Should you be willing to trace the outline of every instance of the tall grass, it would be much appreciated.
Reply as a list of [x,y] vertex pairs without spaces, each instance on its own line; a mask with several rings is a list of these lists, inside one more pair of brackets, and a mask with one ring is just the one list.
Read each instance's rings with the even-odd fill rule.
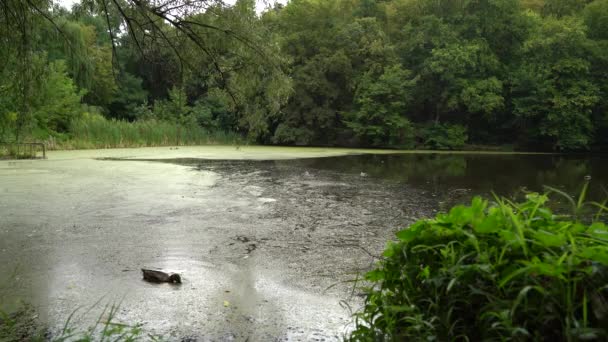
[[210,132],[197,125],[183,125],[171,122],[153,120],[129,122],[118,120],[108,120],[100,116],[89,116],[73,121],[70,128],[70,135],[49,147],[56,149],[79,149],[102,148],[140,147],[153,146],[196,145],[217,144],[232,144],[239,143],[241,139],[236,133],[222,132]]
[[[140,340],[144,335],[141,324],[131,325],[117,322],[116,317],[120,307],[118,304],[107,304],[99,316],[94,325],[85,330],[80,330],[72,326],[72,321],[78,310],[73,311],[66,321],[62,330],[57,333],[53,336],[46,339],[53,342],[76,341],[86,342],[93,341],[106,342],[104,341],[127,342]],[[160,340],[157,336],[147,334],[148,340]]]
[[[61,329],[54,331],[49,330],[45,325],[38,321],[36,312],[31,306],[25,305],[10,314],[0,310],[0,341],[38,341],[61,342],[69,341],[90,342],[94,341],[105,342],[126,342],[142,340],[159,341],[163,339],[159,336],[149,334],[144,332],[141,324],[132,325],[121,323],[116,319],[120,305],[107,303],[94,323],[87,328],[80,328],[76,322],[79,309],[73,311],[66,320]],[[84,315],[98,306],[100,301],[84,312]]]
[[37,146],[24,144],[14,143],[4,143],[0,142],[0,159],[30,159],[40,157],[42,156],[41,146]]

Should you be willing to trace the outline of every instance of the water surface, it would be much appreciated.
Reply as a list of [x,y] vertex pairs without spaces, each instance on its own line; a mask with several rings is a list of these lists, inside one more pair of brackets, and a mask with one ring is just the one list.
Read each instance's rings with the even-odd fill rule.
[[[0,273],[7,275],[0,284],[0,298],[6,308],[20,299],[33,304],[43,320],[59,328],[76,308],[90,308],[96,303],[122,302],[118,318],[122,322],[143,323],[146,330],[167,336],[171,341],[186,338],[221,341],[314,340],[338,341],[351,326],[349,306],[355,310],[361,302],[348,281],[370,268],[386,242],[395,232],[422,217],[429,217],[453,203],[469,200],[472,195],[495,193],[510,196],[523,186],[531,190],[542,190],[542,185],[554,185],[574,195],[587,174],[592,177],[592,198],[600,199],[607,182],[608,159],[603,156],[520,155],[490,154],[374,154],[354,155],[354,150],[306,150],[206,147],[161,151],[162,160],[155,160],[155,149],[145,149],[143,156],[132,150],[58,152],[48,160],[0,162]],[[179,287],[149,284],[141,281],[140,267],[158,268],[183,273],[184,284]],[[100,311],[95,308],[87,314],[80,310],[75,324],[86,327]],[[95,156],[120,160],[93,159]]]
[[604,199],[608,195],[603,189],[608,190],[608,155],[512,154],[459,154],[429,153],[418,154],[364,155],[309,159],[296,161],[302,167],[308,167],[337,172],[359,173],[363,172],[372,177],[406,184],[431,191],[443,192],[447,190],[464,189],[474,194],[487,194],[491,192],[504,196],[512,195],[523,187],[530,191],[544,192],[547,185],[564,190],[571,195],[577,195],[586,175],[592,177],[589,199],[598,200]]

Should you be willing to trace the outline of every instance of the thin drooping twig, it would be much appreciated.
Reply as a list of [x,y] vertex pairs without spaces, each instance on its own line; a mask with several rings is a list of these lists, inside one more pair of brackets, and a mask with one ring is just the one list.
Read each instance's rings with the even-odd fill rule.
[[67,43],[70,49],[73,49],[72,43],[67,35],[63,30],[63,29],[59,27],[53,18],[39,8],[30,0],[26,0],[28,6],[38,13],[54,27],[64,38],[64,39]]
[[111,42],[112,50],[112,72],[115,79],[117,79],[117,74],[116,76],[115,69],[116,65],[118,65],[118,55],[116,49],[116,44],[110,20],[108,9],[107,7],[106,0],[101,0],[103,5],[106,21],[108,28]]
[[[224,89],[235,106],[236,111],[240,111],[240,105],[235,92],[231,89],[228,73],[240,68],[238,63],[226,69],[219,60],[217,54],[205,41],[204,37],[198,29],[210,30],[222,33],[262,56],[262,61],[275,68],[279,68],[253,40],[230,29],[191,19],[191,17],[199,13],[214,13],[214,4],[225,6],[221,0],[168,0],[151,2],[140,0],[95,0],[99,5],[101,14],[105,19],[112,46],[112,73],[115,79],[119,78],[116,69],[120,69],[118,47],[120,36],[120,29],[113,26],[114,7],[124,24],[128,33],[140,55],[146,60],[145,45],[148,38],[152,43],[165,42],[180,63],[180,77],[183,78],[184,65],[188,63],[179,49],[161,26],[163,22],[168,24],[193,43],[210,59],[210,64],[217,73],[219,86]],[[25,0],[12,5],[6,0],[0,0],[4,6],[5,18],[11,15],[10,9],[14,6],[26,6],[52,24],[63,37],[71,49],[72,41],[56,21],[49,13],[46,8],[39,7],[33,0]],[[139,37],[138,32],[143,33]],[[134,12],[130,13],[131,8]]]
[[[142,13],[148,21],[146,24],[151,24],[154,31],[159,33],[162,39],[166,42],[177,57],[180,64],[180,80],[183,79],[184,66],[185,62],[190,67],[191,67],[189,63],[182,57],[177,47],[173,44],[172,40],[168,38],[162,28],[158,27],[150,17],[146,11]],[[132,19],[139,27],[144,33],[143,27],[144,25],[140,24],[137,20]],[[143,50],[140,49],[140,53],[144,56]],[[132,30],[132,25],[131,28]]]
[[[116,0],[112,0],[112,1],[124,19],[128,29],[128,31],[130,35],[134,41],[138,49],[143,56],[143,51],[141,46],[135,34],[135,31],[131,23],[132,19],[128,16],[126,14],[120,5]],[[105,0],[104,0],[104,4],[105,4]]]
[[[168,22],[179,31],[183,33],[206,54],[211,60],[214,67],[219,74],[222,80],[222,86],[227,92],[231,98],[236,107],[237,112],[238,110],[238,103],[235,96],[230,88],[228,84],[227,77],[222,69],[219,64],[214,54],[213,55],[201,40],[199,36],[188,26],[183,26],[180,21],[177,21],[164,14],[156,12],[151,12],[160,18],[165,20]],[[140,1],[132,0],[137,4],[141,5]]]

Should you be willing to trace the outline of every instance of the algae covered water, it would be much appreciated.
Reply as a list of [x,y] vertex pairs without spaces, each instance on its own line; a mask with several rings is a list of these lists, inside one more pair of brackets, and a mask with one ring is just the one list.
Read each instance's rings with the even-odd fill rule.
[[[337,340],[350,329],[350,312],[361,303],[350,281],[369,268],[393,233],[420,218],[430,216],[454,203],[467,200],[474,194],[514,195],[521,187],[542,191],[542,185],[552,185],[574,195],[586,175],[592,176],[592,198],[600,199],[607,182],[608,159],[600,156],[520,155],[498,154],[391,154],[387,151],[362,154],[359,150],[270,148],[221,146],[213,147],[50,152],[49,160],[0,162],[0,272],[6,276],[0,284],[0,297],[4,308],[15,307],[20,300],[32,304],[42,321],[59,328],[76,309],[74,325],[85,327],[95,320],[106,303],[121,303],[115,319],[127,323],[141,323],[144,330],[176,340],[187,338],[206,340]],[[162,269],[183,274],[183,286],[155,285],[141,281],[141,267]]]

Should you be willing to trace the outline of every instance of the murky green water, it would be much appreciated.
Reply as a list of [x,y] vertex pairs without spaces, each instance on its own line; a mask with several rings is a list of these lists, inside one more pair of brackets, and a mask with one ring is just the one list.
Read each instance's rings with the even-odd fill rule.
[[[585,176],[591,175],[591,199],[603,199],[602,187],[608,185],[608,156],[583,156],[480,154],[355,154],[357,150],[226,147],[209,147],[50,152],[49,160],[0,161],[0,275],[0,305],[25,300],[33,305],[43,321],[60,328],[75,308],[89,308],[100,300],[123,303],[116,318],[125,323],[143,323],[145,330],[171,337],[171,341],[190,336],[203,340],[233,341],[314,340],[339,341],[350,325],[350,312],[339,304],[346,302],[355,310],[361,302],[353,293],[348,281],[369,268],[395,232],[420,218],[431,216],[455,203],[467,201],[475,194],[512,196],[522,186],[538,191],[548,184],[575,195]],[[180,272],[185,283],[179,287],[149,284],[141,280],[141,267]],[[99,311],[79,318],[78,325],[87,326]]]
[[572,195],[578,194],[585,176],[592,176],[589,199],[602,200],[608,195],[603,189],[608,190],[608,155],[519,155],[497,154],[396,154],[392,155],[364,155],[308,159],[292,162],[306,169],[306,167],[337,172],[356,173],[364,172],[370,177],[404,183],[431,191],[442,192],[464,189],[473,194],[487,194],[493,192],[503,196],[511,196],[525,186],[528,190],[542,192],[545,185],[561,189]]

